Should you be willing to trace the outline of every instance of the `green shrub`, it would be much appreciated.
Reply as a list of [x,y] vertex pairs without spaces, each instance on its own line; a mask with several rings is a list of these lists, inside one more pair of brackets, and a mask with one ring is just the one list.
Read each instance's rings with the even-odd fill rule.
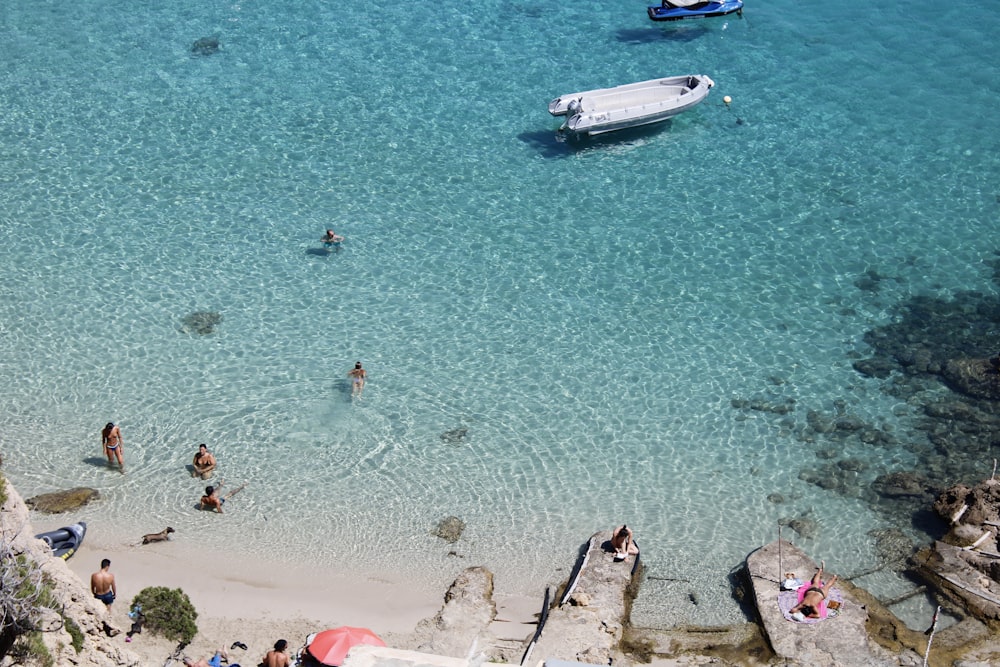
[[0,473],[0,506],[4,505],[7,500],[7,485],[5,477]]
[[55,598],[51,581],[42,571],[40,564],[22,554],[15,554],[11,544],[3,538],[0,542],[0,635],[0,657],[7,655],[19,643],[21,650],[31,650],[36,644],[44,648],[39,637],[31,637],[43,628],[38,625],[46,609],[60,609]]
[[79,654],[83,647],[84,638],[84,634],[80,627],[73,619],[64,616],[63,618],[66,631],[67,631],[71,638],[71,643],[77,654]]
[[165,587],[148,587],[139,592],[132,601],[132,608],[140,605],[145,618],[144,628],[174,641],[191,642],[197,633],[196,619],[198,614],[187,595],[180,589],[169,589]]
[[42,631],[32,631],[19,636],[17,641],[7,655],[15,660],[15,664],[27,664],[39,667],[54,667],[55,660],[42,640]]

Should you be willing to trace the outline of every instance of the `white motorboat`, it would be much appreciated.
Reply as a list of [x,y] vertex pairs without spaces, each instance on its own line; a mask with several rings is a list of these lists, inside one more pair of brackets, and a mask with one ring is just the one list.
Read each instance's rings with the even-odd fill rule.
[[567,119],[560,129],[581,135],[592,135],[659,122],[677,115],[695,106],[705,99],[715,82],[706,75],[685,75],[644,81],[615,87],[581,92],[561,96],[549,102],[549,112],[555,116],[566,115]]

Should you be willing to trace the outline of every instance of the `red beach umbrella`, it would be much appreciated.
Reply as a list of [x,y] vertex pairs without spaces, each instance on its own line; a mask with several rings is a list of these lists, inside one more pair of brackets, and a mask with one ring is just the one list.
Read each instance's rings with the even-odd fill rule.
[[386,646],[383,640],[370,630],[366,628],[344,626],[326,630],[318,633],[307,647],[307,652],[322,664],[332,667],[339,667],[350,649],[354,646],[362,644],[377,646]]

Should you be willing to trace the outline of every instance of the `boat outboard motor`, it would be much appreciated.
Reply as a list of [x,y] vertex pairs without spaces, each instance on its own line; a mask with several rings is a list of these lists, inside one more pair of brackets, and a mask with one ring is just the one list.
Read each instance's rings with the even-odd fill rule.
[[564,131],[569,125],[572,119],[577,115],[582,112],[582,98],[571,100],[567,105],[567,110],[566,119],[559,129],[560,132]]

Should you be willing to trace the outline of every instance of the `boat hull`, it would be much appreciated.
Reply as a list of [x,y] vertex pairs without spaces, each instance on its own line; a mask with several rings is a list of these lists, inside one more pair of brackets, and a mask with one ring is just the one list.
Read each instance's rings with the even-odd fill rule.
[[550,114],[556,105],[566,104],[568,118],[560,129],[578,135],[596,135],[663,122],[692,108],[704,100],[714,83],[709,77],[702,75],[689,75],[653,80],[611,88],[594,90],[561,97],[550,103]]
[[646,11],[650,19],[654,21],[673,21],[689,19],[700,19],[724,16],[734,13],[742,15],[743,0],[724,0],[720,2],[712,2],[704,3],[697,8],[677,7],[665,3],[659,6],[649,6]]
[[588,98],[615,93],[621,94],[634,93],[648,89],[655,89],[660,86],[675,85],[683,85],[688,76],[675,76],[643,81],[609,88],[604,88],[578,92],[561,96],[551,101],[548,106],[549,113],[554,116],[560,116],[569,114],[569,107],[574,101],[578,101],[582,98]]

